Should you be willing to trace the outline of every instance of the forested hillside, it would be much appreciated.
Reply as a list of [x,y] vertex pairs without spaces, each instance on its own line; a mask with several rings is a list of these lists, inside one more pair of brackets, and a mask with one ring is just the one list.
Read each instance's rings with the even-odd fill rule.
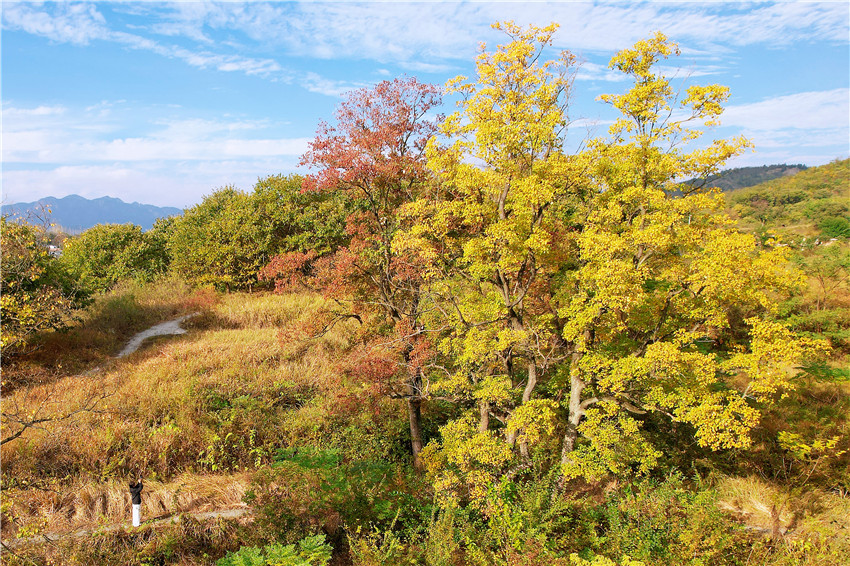
[[[772,181],[725,195],[730,216],[737,219],[741,229],[755,234],[764,242],[776,241],[777,245],[790,246],[792,263],[802,269],[808,281],[804,291],[795,294],[781,305],[785,318],[792,328],[828,338],[835,347],[846,353],[850,348],[850,296],[846,290],[850,264],[850,158],[804,171],[794,176]],[[820,370],[828,375],[848,376],[847,366],[836,369],[825,367]]]
[[[685,191],[677,179],[708,179],[750,144],[742,138],[691,145],[722,113],[727,87],[692,85],[679,96],[659,69],[680,51],[660,32],[615,55],[609,66],[629,79],[625,90],[599,98],[621,114],[606,137],[589,140],[578,154],[566,151],[564,139],[576,59],[570,52],[545,60],[556,26],[523,28],[508,22],[495,25],[507,38],[477,58],[475,77],[457,77],[444,88],[406,77],[346,94],[331,123],[322,123],[302,160],[310,174],[261,178],[250,192],[220,187],[194,207],[145,231],[131,226],[99,226],[68,240],[62,258],[50,256],[42,228],[3,218],[3,398],[2,413],[3,563],[13,564],[489,565],[620,566],[847,564],[850,553],[850,327],[850,298],[846,192],[850,178],[847,159],[728,194],[698,184]],[[186,335],[153,338],[127,357],[114,357],[138,330],[186,315]],[[128,482],[143,478],[142,527],[130,527]],[[444,94],[459,95],[457,109],[445,117],[438,113]]]
[[702,179],[694,179],[687,182],[695,186],[711,188],[718,188],[724,192],[732,191],[760,184],[769,181],[795,175],[799,172],[806,170],[807,166],[800,164],[794,165],[781,164],[777,165],[766,165],[759,167],[744,167],[727,169],[721,172]]

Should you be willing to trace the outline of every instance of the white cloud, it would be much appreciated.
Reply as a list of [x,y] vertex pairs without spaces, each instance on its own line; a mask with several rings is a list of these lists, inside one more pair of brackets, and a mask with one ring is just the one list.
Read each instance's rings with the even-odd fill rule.
[[42,10],[40,6],[27,3],[8,3],[4,2],[2,10],[3,23],[5,27],[24,31],[28,33],[49,38],[51,41],[84,45],[96,39],[104,39],[109,33],[105,18],[99,13],[94,5],[82,3],[56,3],[50,13]]
[[724,135],[743,134],[753,142],[756,151],[735,159],[729,166],[758,165],[783,162],[804,163],[811,165],[823,164],[839,157],[847,157],[850,152],[850,89],[842,88],[823,91],[804,92],[769,98],[758,102],[729,106],[721,117]]
[[[608,55],[659,29],[681,42],[691,67],[691,77],[718,72],[707,61],[721,53],[728,54],[730,45],[764,44],[773,47],[814,40],[847,43],[849,10],[845,3],[808,3],[786,2],[770,4],[702,3],[633,3],[543,2],[402,3],[390,2],[345,3],[308,2],[298,3],[208,3],[180,2],[169,4],[149,3],[112,5],[114,9],[154,20],[146,27],[126,26],[132,33],[113,27],[96,8],[97,4],[6,4],[3,15],[4,26],[47,37],[52,41],[84,44],[96,39],[108,41],[178,59],[198,68],[243,73],[300,85],[312,92],[335,96],[353,86],[342,81],[293,71],[269,56],[254,56],[235,39],[241,33],[264,53],[275,52],[277,57],[332,59],[360,59],[393,64],[413,72],[444,73],[474,57],[481,39],[488,40],[490,49],[504,37],[490,29],[491,22],[512,19],[521,24],[558,22],[562,25],[554,40],[558,49],[568,48],[579,54],[600,53]],[[619,80],[617,73],[587,65],[579,72],[578,79],[609,81]],[[149,33],[204,45],[200,50],[176,45],[166,45],[147,37]],[[236,53],[222,53],[228,45]]]
[[630,79],[627,75],[617,70],[610,69],[606,66],[590,62],[582,62],[577,70],[576,76],[576,80],[600,81],[607,82],[623,82]]
[[[284,157],[295,158],[307,150],[310,138],[281,136],[280,127],[265,120],[184,118],[170,118],[168,108],[131,108],[123,105],[104,114],[100,105],[87,109],[44,112],[45,107],[23,108],[8,106],[3,108],[4,138],[2,160],[8,164],[41,164],[119,162],[124,163],[154,161],[164,162],[187,161],[226,161],[232,159]],[[149,116],[149,132],[129,137],[121,136],[118,125],[126,115],[143,113]],[[158,112],[167,114],[159,118],[154,117]]]
[[[86,44],[95,39],[117,43],[132,49],[149,51],[164,57],[181,60],[193,67],[204,69],[214,69],[224,72],[239,72],[249,76],[254,75],[290,83],[299,83],[309,91],[335,96],[351,87],[334,86],[335,82],[324,78],[315,73],[310,73],[306,76],[300,76],[285,68],[274,59],[249,57],[241,55],[216,53],[208,50],[195,51],[175,45],[165,45],[142,35],[108,28],[104,17],[96,9],[94,5],[69,5],[59,3],[51,10],[38,10],[35,5],[11,4],[12,8],[3,10],[4,26],[48,38],[52,41]],[[198,39],[200,32],[186,21],[182,24],[169,29],[173,35],[187,35],[193,39]],[[190,13],[205,14],[197,5]]]
[[208,52],[195,53],[185,49],[173,48],[166,54],[180,59],[192,66],[204,69],[211,68],[226,72],[241,72],[247,75],[271,76],[280,74],[284,69],[273,59],[259,59],[249,58],[233,55],[221,55]]
[[[538,23],[554,21],[562,24],[555,43],[563,48],[611,52],[627,46],[657,30],[682,43],[687,56],[694,56],[728,51],[728,45],[744,45],[765,44],[774,47],[804,41],[822,40],[847,43],[848,5],[841,3],[808,3],[788,2],[757,4],[683,2],[679,3],[613,3],[600,5],[587,3],[528,4],[522,19]],[[506,17],[509,10],[495,3],[493,12],[500,11]]]
[[52,116],[60,115],[66,112],[67,109],[63,106],[49,106],[41,105],[34,108],[18,108],[4,105],[2,112],[4,119],[12,120],[27,119],[35,117]]
[[834,129],[838,128],[847,131],[850,120],[850,88],[840,88],[826,91],[804,92],[770,98],[759,102],[729,106],[721,117],[724,126],[736,126],[752,130],[778,130],[792,128],[803,130]]
[[338,97],[349,91],[367,86],[367,83],[346,81],[335,81],[321,76],[313,72],[308,72],[297,80],[304,88],[311,92],[317,93],[333,97]]
[[555,39],[556,47],[580,51],[614,52],[658,29],[684,43],[686,55],[697,57],[729,51],[727,45],[764,44],[774,46],[814,40],[847,42],[848,7],[842,3],[808,3],[784,2],[769,4],[701,3],[666,3],[506,2],[396,3],[392,2],[342,3],[305,2],[287,3],[205,4],[203,10],[195,5],[177,5],[171,15],[176,27],[187,26],[186,37],[201,35],[204,26],[219,30],[236,30],[257,41],[288,48],[291,55],[321,58],[359,58],[399,64],[444,65],[446,60],[470,60],[482,38],[496,44],[501,39],[488,28],[495,21],[514,20],[518,23],[544,25],[554,21],[562,25]]
[[247,75],[259,75],[265,77],[272,77],[287,78],[288,74],[279,63],[272,59],[265,58],[261,59],[232,55],[217,54],[207,51],[196,52],[180,47],[163,45],[155,41],[137,35],[124,32],[111,32],[107,38],[133,49],[150,51],[164,57],[179,59],[194,67],[204,69],[211,68],[227,72],[241,72]]
[[180,174],[175,174],[170,162],[149,162],[142,164],[111,163],[78,165],[66,165],[44,169],[4,170],[3,203],[30,202],[47,196],[62,197],[72,194],[77,194],[91,199],[106,196],[119,196],[123,201],[168,206],[189,207],[217,188],[231,184],[243,190],[250,190],[260,177],[295,171],[298,160],[295,156],[259,159],[236,159],[221,161],[200,161],[180,163]]
[[837,127],[811,130],[805,129],[768,130],[742,131],[743,135],[751,139],[758,150],[782,149],[787,152],[787,148],[838,147],[844,146],[846,149],[850,143],[847,128]]

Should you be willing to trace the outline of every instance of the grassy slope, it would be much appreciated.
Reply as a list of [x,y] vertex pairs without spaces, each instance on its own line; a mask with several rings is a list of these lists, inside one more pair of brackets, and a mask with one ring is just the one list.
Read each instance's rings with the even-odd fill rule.
[[[282,360],[277,329],[310,314],[322,303],[316,296],[230,295],[192,321],[194,328],[185,336],[160,339],[125,359],[109,362],[99,369],[18,388],[3,400],[9,406],[15,405],[26,411],[41,410],[44,415],[58,415],[94,396],[100,398],[96,412],[86,412],[62,421],[50,422],[3,447],[4,513],[3,538],[36,530],[61,531],[90,525],[94,522],[120,520],[127,516],[128,494],[121,486],[126,479],[142,474],[149,482],[145,504],[145,516],[230,505],[240,501],[246,485],[244,471],[267,463],[276,449],[305,441],[322,432],[328,407],[314,402],[325,388],[339,382],[332,373],[335,353],[345,348],[348,330],[342,325],[321,338],[305,355],[293,360]],[[29,372],[31,360],[19,370]]]
[[[739,466],[741,474],[749,468],[753,476],[727,478],[721,485],[721,506],[753,527],[786,533],[771,556],[776,564],[821,563],[816,550],[802,541],[829,538],[840,542],[842,563],[849,561],[850,529],[850,500],[847,493],[850,488],[850,384],[846,381],[850,372],[850,289],[847,278],[850,243],[846,237],[830,242],[830,234],[824,232],[824,222],[829,219],[850,220],[850,158],[725,194],[729,212],[743,230],[790,245],[792,259],[806,274],[803,289],[784,304],[782,314],[794,329],[830,341],[833,347],[831,358],[817,373],[822,380],[814,380],[811,376],[798,380],[797,389],[766,414],[757,435],[755,447]],[[783,433],[795,435],[784,439],[785,450],[776,450]],[[834,268],[843,261],[844,268]],[[826,267],[832,261],[832,271]]]
[[730,214],[738,219],[742,229],[758,234],[765,243],[771,239],[791,247],[791,259],[807,274],[807,286],[784,306],[788,321],[796,330],[829,339],[836,348],[841,367],[847,370],[850,352],[850,288],[847,283],[850,270],[850,158],[800,172],[792,177],[780,179],[726,194]]

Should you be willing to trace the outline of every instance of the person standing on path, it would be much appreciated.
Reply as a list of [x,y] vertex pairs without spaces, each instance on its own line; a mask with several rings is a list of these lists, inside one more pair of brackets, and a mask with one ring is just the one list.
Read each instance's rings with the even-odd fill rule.
[[136,527],[140,526],[141,495],[143,488],[142,480],[140,477],[137,483],[130,483],[129,487],[132,499],[132,526]]

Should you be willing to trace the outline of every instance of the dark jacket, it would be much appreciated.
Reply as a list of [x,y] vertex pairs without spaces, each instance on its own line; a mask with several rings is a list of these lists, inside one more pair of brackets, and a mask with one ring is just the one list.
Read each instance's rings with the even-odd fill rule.
[[140,480],[138,484],[134,483],[130,483],[129,486],[132,498],[132,504],[141,504],[141,492],[143,488],[143,484]]

